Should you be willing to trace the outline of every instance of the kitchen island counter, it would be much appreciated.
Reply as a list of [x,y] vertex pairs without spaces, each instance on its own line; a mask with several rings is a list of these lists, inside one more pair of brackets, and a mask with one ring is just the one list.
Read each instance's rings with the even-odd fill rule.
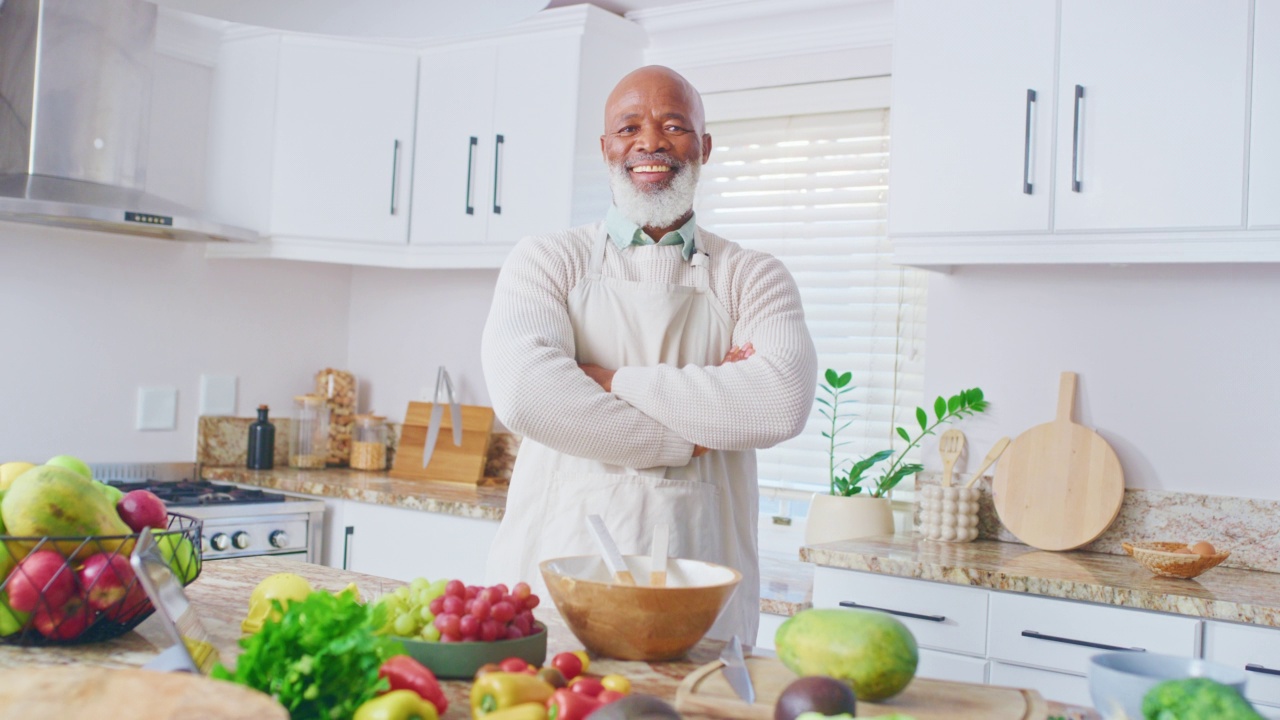
[[817,565],[915,579],[1193,616],[1208,619],[1280,627],[1280,574],[1223,567],[1214,568],[1192,580],[1158,577],[1128,556],[1075,551],[1050,552],[1015,543],[981,540],[968,543],[945,543],[925,540],[915,535],[862,538],[801,548],[801,558]]

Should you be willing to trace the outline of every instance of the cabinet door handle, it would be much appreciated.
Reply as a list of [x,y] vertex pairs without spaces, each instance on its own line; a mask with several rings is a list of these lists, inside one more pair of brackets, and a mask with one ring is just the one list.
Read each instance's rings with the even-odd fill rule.
[[839,605],[843,607],[858,608],[884,612],[893,615],[912,618],[941,623],[946,620],[946,616],[920,614],[860,604],[852,601],[840,601]]
[[1054,642],[1081,646],[1104,650],[1117,651],[1146,652],[1145,648],[1131,647],[1123,647],[1104,644],[1055,636],[1046,635],[1033,631],[1025,630],[1020,633],[1023,637]]
[[467,215],[474,215],[474,207],[472,203],[472,181],[474,165],[474,156],[475,150],[478,145],[478,138],[472,135],[469,139],[468,162],[466,182],[467,184],[466,188],[465,211]]
[[1280,670],[1270,669],[1260,665],[1250,663],[1245,666],[1246,671],[1280,676]]
[[500,194],[501,160],[504,143],[504,136],[498,133],[495,137],[494,164],[493,195],[493,214],[501,214]]
[[343,570],[348,570],[350,566],[351,541],[354,533],[354,526],[346,526],[344,533],[344,541],[342,567]]
[[394,216],[397,212],[398,160],[399,162],[401,144],[399,140],[395,139],[393,147],[393,157],[392,176],[391,191],[390,214]]
[[1072,191],[1078,193],[1082,191],[1082,182],[1080,176],[1080,142],[1081,108],[1084,96],[1084,87],[1076,84],[1074,95],[1073,147],[1072,152]]
[[1034,109],[1036,105],[1037,96],[1035,90],[1028,88],[1026,98],[1024,149],[1023,193],[1029,195],[1033,194],[1033,185],[1031,181],[1031,149]]

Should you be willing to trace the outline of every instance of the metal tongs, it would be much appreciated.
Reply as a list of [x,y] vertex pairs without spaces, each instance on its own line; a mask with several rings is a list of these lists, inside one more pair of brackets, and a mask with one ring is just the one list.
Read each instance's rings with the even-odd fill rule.
[[444,366],[440,366],[438,373],[429,425],[423,451],[422,467],[427,468],[438,439],[444,406],[441,402],[441,391],[443,387],[447,394],[447,400],[451,410],[453,442],[455,446],[461,446],[463,434],[462,427],[461,408],[455,398],[454,392],[449,374]]

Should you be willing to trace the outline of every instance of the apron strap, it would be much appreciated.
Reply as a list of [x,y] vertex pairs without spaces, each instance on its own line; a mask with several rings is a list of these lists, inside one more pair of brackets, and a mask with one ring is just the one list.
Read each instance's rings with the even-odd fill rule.
[[601,222],[597,231],[597,236],[593,245],[591,258],[589,268],[589,275],[596,278],[600,275],[607,242],[608,242],[608,233],[604,222]]
[[699,234],[695,226],[694,233],[694,250],[690,260],[690,265],[694,268],[696,280],[696,287],[699,293],[706,293],[709,289],[709,265],[710,255],[702,251],[699,246],[698,237]]

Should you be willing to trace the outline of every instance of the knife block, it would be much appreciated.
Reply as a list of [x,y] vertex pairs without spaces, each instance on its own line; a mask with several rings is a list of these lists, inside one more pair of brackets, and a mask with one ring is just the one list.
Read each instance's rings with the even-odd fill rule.
[[428,432],[433,403],[409,402],[390,477],[400,479],[465,483],[474,485],[482,482],[495,416],[492,407],[461,405],[462,441],[460,446],[454,445],[452,415],[447,405],[445,406],[435,447],[427,468],[422,466],[423,452]]

